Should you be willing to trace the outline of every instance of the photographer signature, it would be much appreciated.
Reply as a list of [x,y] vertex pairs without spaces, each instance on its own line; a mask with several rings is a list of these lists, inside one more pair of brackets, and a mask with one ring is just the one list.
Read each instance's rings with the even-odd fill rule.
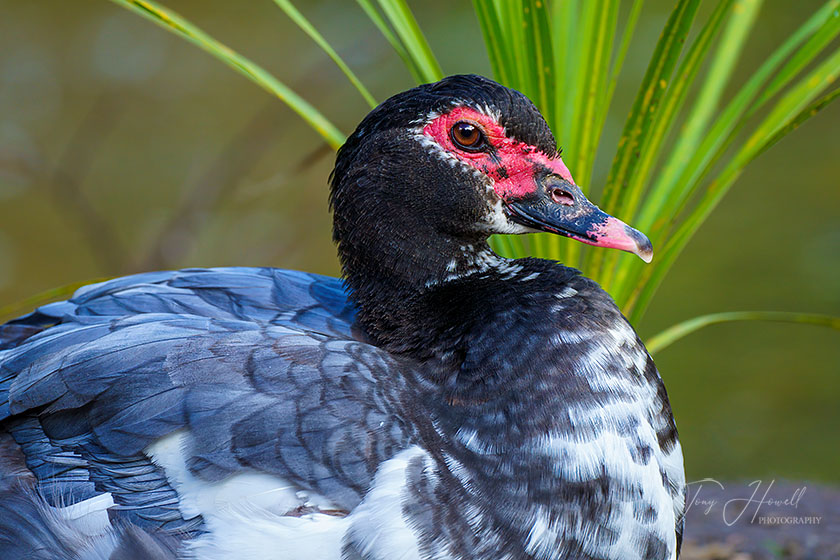
[[727,526],[732,526],[745,516],[749,512],[753,512],[749,523],[755,523],[763,506],[779,508],[783,507],[796,509],[807,490],[806,486],[795,488],[791,495],[782,498],[772,497],[770,493],[776,481],[772,480],[766,485],[760,480],[755,480],[746,486],[752,489],[750,497],[737,497],[728,499],[722,502],[710,495],[709,487],[717,487],[721,490],[725,489],[723,484],[713,478],[708,478],[688,483],[686,495],[686,513],[693,507],[704,509],[704,515],[708,515],[716,506],[721,505],[723,520]]

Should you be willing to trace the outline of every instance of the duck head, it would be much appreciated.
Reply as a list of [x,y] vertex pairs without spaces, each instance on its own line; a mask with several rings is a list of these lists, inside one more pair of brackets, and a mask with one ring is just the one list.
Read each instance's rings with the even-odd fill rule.
[[331,180],[331,204],[334,211],[334,235],[346,273],[353,273],[355,261],[377,261],[384,269],[397,271],[407,263],[421,267],[434,259],[432,252],[443,254],[483,244],[489,235],[550,232],[596,246],[630,251],[649,263],[653,250],[646,236],[599,209],[584,196],[557,151],[555,139],[538,109],[522,94],[478,75],[457,75],[395,95],[374,109],[362,122],[339,151]]

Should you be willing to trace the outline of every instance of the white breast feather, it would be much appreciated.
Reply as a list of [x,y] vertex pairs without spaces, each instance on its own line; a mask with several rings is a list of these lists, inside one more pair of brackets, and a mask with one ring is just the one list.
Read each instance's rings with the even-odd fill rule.
[[[655,387],[646,383],[640,384],[603,375],[603,367],[621,358],[625,367],[643,373],[648,358],[643,351],[629,351],[635,347],[636,337],[629,325],[623,324],[611,330],[581,361],[581,367],[591,370],[586,378],[593,390],[635,395],[632,399],[622,398],[599,406],[573,407],[567,410],[572,427],[579,426],[584,434],[595,425],[605,428],[593,439],[576,439],[574,434],[551,434],[535,439],[534,446],[540,452],[554,458],[555,473],[565,480],[583,482],[599,478],[605,471],[612,480],[629,483],[640,483],[645,490],[645,499],[657,512],[656,528],[659,536],[674,552],[676,548],[675,528],[677,516],[683,509],[684,499],[673,499],[670,490],[663,485],[660,468],[672,479],[672,485],[681,493],[684,486],[683,459],[679,443],[668,455],[661,452],[655,430],[647,420],[648,409],[659,401]],[[525,550],[537,558],[549,558],[556,553],[556,544],[563,535],[575,534],[590,554],[607,557],[618,557],[627,550],[637,550],[640,534],[633,530],[639,523],[634,517],[633,503],[618,504],[612,519],[619,535],[618,541],[605,550],[597,550],[593,544],[586,548],[586,530],[552,522],[548,511],[537,508]],[[637,440],[650,447],[652,454],[650,461],[643,465],[633,461],[633,449]],[[638,421],[634,436],[629,438],[614,431],[613,427],[628,426],[633,420]],[[558,335],[562,342],[577,342],[585,337],[562,331]]]

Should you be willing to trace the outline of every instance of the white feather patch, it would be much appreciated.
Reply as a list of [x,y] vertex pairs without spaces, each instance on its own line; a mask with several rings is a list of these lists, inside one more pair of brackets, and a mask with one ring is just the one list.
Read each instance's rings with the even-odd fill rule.
[[86,536],[96,536],[104,534],[111,526],[107,509],[115,505],[111,493],[103,493],[92,498],[64,507],[56,507],[55,511],[61,519],[67,521],[74,531]]
[[195,477],[187,468],[185,451],[188,435],[186,431],[178,431],[157,441],[146,450],[147,455],[164,470],[168,479],[179,494],[179,507],[186,517],[202,515],[208,532],[190,542],[189,546],[196,558],[204,560],[245,560],[269,558],[284,559],[311,558],[340,559],[341,541],[347,526],[347,518],[317,513],[294,516],[284,515],[302,506],[330,507],[329,501],[320,496],[304,492],[297,486],[279,477],[255,472],[239,473],[219,482],[208,482]]
[[381,464],[376,474],[372,487],[361,504],[354,509],[349,519],[354,542],[358,543],[360,552],[366,558],[370,557],[379,560],[420,560],[421,556],[418,546],[417,536],[407,523],[402,508],[406,495],[406,470],[411,462],[419,457],[424,461],[430,460],[428,454],[419,447],[415,446],[401,452],[391,459]]
[[377,559],[417,560],[421,558],[415,534],[407,524],[402,512],[406,488],[406,468],[415,457],[428,457],[418,446],[407,449],[381,464],[374,478],[372,486],[362,502],[346,517],[317,513],[298,515],[284,515],[303,505],[327,509],[331,507],[329,500],[322,496],[305,492],[295,485],[279,477],[253,472],[236,474],[220,482],[208,482],[195,477],[186,467],[185,445],[189,436],[186,431],[179,431],[157,441],[146,450],[147,455],[165,471],[167,478],[179,494],[181,511],[188,516],[203,515],[207,532],[187,544],[194,558],[202,560],[262,560],[268,558],[276,560],[340,560],[348,531],[352,529],[353,542],[361,545],[363,553]]

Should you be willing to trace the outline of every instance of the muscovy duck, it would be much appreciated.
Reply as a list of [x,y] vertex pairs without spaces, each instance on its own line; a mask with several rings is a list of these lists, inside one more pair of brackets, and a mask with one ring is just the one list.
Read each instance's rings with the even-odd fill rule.
[[0,557],[7,558],[148,558],[253,559],[673,559],[678,555],[683,525],[684,479],[682,454],[667,394],[651,357],[608,295],[579,272],[551,261],[497,257],[487,244],[489,234],[548,231],[594,245],[632,251],[648,261],[652,253],[646,237],[590,204],[575,184],[540,113],[525,96],[483,77],[467,74],[420,86],[388,99],[366,117],[339,152],[330,182],[334,229],[345,280],[270,268],[197,269],[140,274],[82,288],[68,301],[47,305],[0,328]]

